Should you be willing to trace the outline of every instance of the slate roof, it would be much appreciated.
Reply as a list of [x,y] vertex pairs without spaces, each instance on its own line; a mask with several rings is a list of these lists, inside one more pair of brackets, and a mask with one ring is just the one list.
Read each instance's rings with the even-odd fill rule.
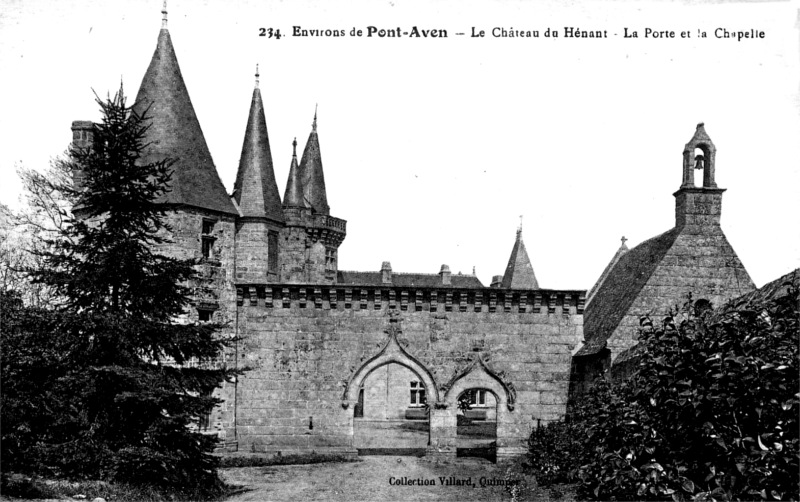
[[442,280],[440,274],[404,273],[392,272],[392,284],[383,284],[381,272],[343,271],[337,271],[337,285],[370,286],[424,287],[449,288],[485,288],[476,276],[451,274],[451,284],[447,285],[442,284]]
[[296,148],[297,144],[296,138],[293,142],[293,154],[287,182],[283,200],[283,207],[298,207],[305,208],[309,207],[304,197],[304,191],[297,160]]
[[594,299],[586,307],[584,318],[584,332],[587,337],[584,345],[574,356],[583,356],[593,354],[603,349],[606,345],[606,340],[610,337],[662,260],[680,234],[680,228],[676,227],[660,235],[643,242],[619,257],[619,259],[603,282],[597,289]]
[[628,252],[629,249],[625,243],[625,240],[623,236],[622,244],[615,254],[594,285],[587,294],[586,302],[587,306],[592,300],[596,292],[603,284],[613,268],[619,260],[621,256]]
[[796,288],[800,289],[800,269],[796,269],[781,277],[764,285],[760,288],[733,299],[724,305],[720,310],[723,313],[740,308],[748,304],[758,304],[770,301],[785,296],[788,292],[787,283],[791,283]]
[[260,89],[254,88],[245,135],[234,190],[234,197],[239,208],[241,215],[247,217],[265,217],[278,222],[284,222],[284,217],[280,197],[276,183],[266,123]]
[[535,289],[540,289],[536,278],[522,238],[522,231],[518,228],[515,242],[501,284],[501,288],[512,289],[524,289],[528,290]]
[[299,172],[304,193],[305,202],[310,205],[313,210],[319,214],[330,215],[330,210],[327,201],[326,190],[318,136],[317,131],[317,118],[315,113],[312,129],[306,144],[299,166]]
[[228,214],[239,215],[219,177],[211,156],[181,73],[168,30],[162,27],[159,34],[157,45],[151,61],[142,81],[133,109],[140,114],[147,110],[150,127],[146,135],[147,146],[141,160],[146,163],[160,161],[166,158],[174,159],[171,191],[163,196],[161,202],[172,204],[188,205]]

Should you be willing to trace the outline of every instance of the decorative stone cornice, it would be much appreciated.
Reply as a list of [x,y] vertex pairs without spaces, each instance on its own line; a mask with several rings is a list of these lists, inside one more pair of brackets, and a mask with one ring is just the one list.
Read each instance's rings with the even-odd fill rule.
[[[461,289],[457,288],[373,286],[336,286],[313,284],[261,284],[237,283],[237,305],[254,305],[267,308],[304,308],[353,310],[387,310],[465,313],[500,313],[546,315],[582,315],[585,303],[586,290],[505,290],[493,288],[479,288]],[[274,302],[273,298],[281,298],[282,302]],[[250,297],[255,294],[255,301]]]

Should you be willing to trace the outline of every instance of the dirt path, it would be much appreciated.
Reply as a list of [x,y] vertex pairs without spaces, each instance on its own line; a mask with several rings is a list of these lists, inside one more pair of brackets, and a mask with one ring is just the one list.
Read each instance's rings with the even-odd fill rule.
[[[473,500],[504,501],[511,500],[511,495],[502,484],[505,480],[505,469],[483,459],[459,459],[446,463],[437,463],[424,458],[385,456],[362,456],[359,462],[265,467],[231,468],[222,471],[223,478],[229,483],[243,487],[244,491],[230,498],[228,502],[279,501],[313,501],[320,500],[343,501],[392,501],[396,500],[433,501],[456,501]],[[535,500],[543,500],[540,494]]]

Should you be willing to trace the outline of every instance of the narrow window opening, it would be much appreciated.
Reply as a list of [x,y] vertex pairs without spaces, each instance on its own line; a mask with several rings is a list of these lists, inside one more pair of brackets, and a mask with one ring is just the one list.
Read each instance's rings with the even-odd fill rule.
[[214,243],[216,239],[212,234],[216,221],[204,218],[202,221],[201,250],[203,259],[209,260],[214,259]]
[[268,236],[268,272],[277,272],[278,266],[278,232],[273,231],[269,231]]

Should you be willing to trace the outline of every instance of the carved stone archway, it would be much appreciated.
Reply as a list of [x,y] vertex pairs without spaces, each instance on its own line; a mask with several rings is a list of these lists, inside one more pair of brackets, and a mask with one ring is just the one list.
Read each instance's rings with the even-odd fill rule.
[[457,426],[458,397],[465,391],[471,389],[486,389],[493,393],[497,401],[497,419],[496,439],[497,458],[505,458],[519,453],[521,440],[517,436],[514,411],[516,402],[516,391],[512,383],[506,381],[502,372],[494,371],[485,361],[482,354],[476,354],[472,362],[454,376],[442,389],[444,395],[441,405],[431,411],[431,439],[428,453],[437,456],[452,457],[456,455],[458,447]]
[[466,390],[473,388],[480,388],[492,391],[498,400],[498,406],[504,406],[509,412],[514,410],[516,399],[516,392],[512,384],[505,381],[502,374],[491,369],[480,354],[473,359],[471,364],[455,375],[443,388],[445,392],[444,401],[447,406],[456,406],[458,397]]
[[418,376],[425,386],[430,401],[437,404],[440,400],[438,388],[432,373],[420,362],[405,350],[397,340],[397,336],[402,332],[399,325],[398,313],[391,312],[389,326],[385,332],[390,336],[380,351],[362,364],[346,383],[342,397],[342,407],[346,409],[353,403],[357,401],[359,388],[369,374],[376,369],[387,364],[396,363],[406,367]]

